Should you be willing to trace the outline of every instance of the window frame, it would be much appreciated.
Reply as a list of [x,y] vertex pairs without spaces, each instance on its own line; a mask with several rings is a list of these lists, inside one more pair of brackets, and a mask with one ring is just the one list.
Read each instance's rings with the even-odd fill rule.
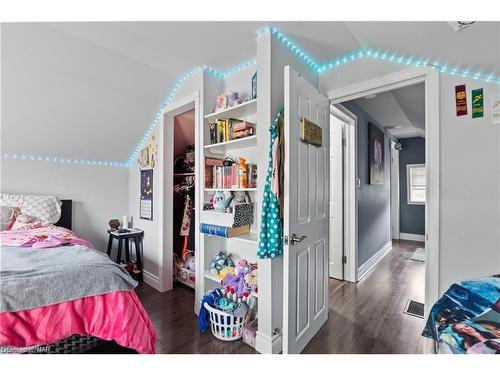
[[[410,205],[425,205],[427,200],[427,191],[428,187],[427,180],[427,173],[426,164],[424,163],[419,163],[415,164],[406,164],[406,168],[407,190],[407,204]],[[425,188],[425,202],[416,202],[411,200],[411,192],[412,188],[411,179],[411,172],[410,172],[412,168],[424,168],[425,170],[426,175]]]

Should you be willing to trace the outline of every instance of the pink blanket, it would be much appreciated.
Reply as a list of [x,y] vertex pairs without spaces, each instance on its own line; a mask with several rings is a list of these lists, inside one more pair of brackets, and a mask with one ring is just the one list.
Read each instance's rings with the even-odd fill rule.
[[54,305],[11,313],[7,312],[0,313],[0,346],[27,347],[37,345],[46,345],[69,337],[76,334],[98,337],[104,340],[114,340],[121,346],[131,348],[142,354],[154,354],[157,340],[157,334],[148,316],[134,291],[117,292],[79,299]]
[[44,248],[55,247],[67,244],[71,244],[82,245],[91,248],[95,248],[91,243],[78,237],[71,231],[64,228],[51,225],[43,227],[26,229],[19,229],[0,232],[0,244],[6,246],[27,247]]

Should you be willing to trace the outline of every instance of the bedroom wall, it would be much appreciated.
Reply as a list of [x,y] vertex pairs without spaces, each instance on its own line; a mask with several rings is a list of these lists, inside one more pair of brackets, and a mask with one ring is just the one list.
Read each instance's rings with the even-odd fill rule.
[[413,137],[399,140],[403,147],[401,151],[399,151],[400,203],[400,232],[405,233],[425,235],[425,205],[408,204],[407,197],[407,173],[406,164],[425,164],[425,139],[421,137]]
[[[391,239],[390,196],[390,147],[389,136],[385,128],[353,101],[341,103],[357,117],[357,175],[360,180],[360,185],[357,196],[358,202],[358,268],[365,264],[369,259],[386,245]],[[384,132],[384,151],[385,155],[384,164],[384,185],[371,185],[369,177],[368,130],[370,121]]]
[[80,236],[92,242],[100,251],[106,251],[108,222],[112,218],[120,218],[128,212],[128,171],[124,168],[116,168],[92,166],[84,166],[24,160],[3,160],[1,162],[1,175],[0,188],[1,192],[27,194],[54,195],[62,199],[73,199],[73,230]]
[[[500,126],[493,125],[490,107],[492,94],[500,95],[500,85],[440,73],[440,115],[440,219],[439,290],[441,294],[454,282],[465,279],[500,273]],[[332,70],[320,76],[320,90],[324,92],[368,80],[394,72],[409,69],[405,65],[369,59],[363,59]],[[470,113],[470,89],[484,87],[485,117],[472,120]],[[454,87],[460,84],[467,84],[469,113],[467,116],[457,117],[455,113]]]

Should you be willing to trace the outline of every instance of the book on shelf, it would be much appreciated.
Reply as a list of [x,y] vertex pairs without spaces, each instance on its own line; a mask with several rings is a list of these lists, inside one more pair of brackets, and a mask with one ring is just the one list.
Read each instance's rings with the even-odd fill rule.
[[205,234],[210,235],[229,238],[234,237],[240,236],[246,234],[250,232],[250,225],[244,225],[236,227],[226,227],[218,225],[209,224],[201,223],[200,226],[200,232]]
[[216,123],[212,123],[209,127],[210,139],[210,143],[214,144],[231,141],[231,140],[243,138],[248,136],[255,135],[255,124],[244,121],[237,119],[230,119],[224,120],[218,119]]

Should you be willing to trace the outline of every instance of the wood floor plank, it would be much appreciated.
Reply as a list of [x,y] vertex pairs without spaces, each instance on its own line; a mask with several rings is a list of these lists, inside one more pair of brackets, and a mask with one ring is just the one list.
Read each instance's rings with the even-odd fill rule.
[[[423,319],[404,314],[403,310],[408,299],[413,299],[420,302],[424,301],[424,287],[425,267],[424,263],[410,260],[416,247],[423,247],[422,243],[410,241],[393,241],[393,249],[360,281],[356,284],[333,279],[329,279],[329,319],[303,351],[306,353],[421,353],[421,345],[420,335],[424,323]],[[193,311],[194,291],[182,285],[176,286],[173,290],[163,293],[158,292],[143,282],[136,291],[159,334],[157,353],[216,353],[233,354],[256,353],[253,349],[240,341],[227,343],[216,339],[210,332],[200,333],[198,329],[197,316]]]

